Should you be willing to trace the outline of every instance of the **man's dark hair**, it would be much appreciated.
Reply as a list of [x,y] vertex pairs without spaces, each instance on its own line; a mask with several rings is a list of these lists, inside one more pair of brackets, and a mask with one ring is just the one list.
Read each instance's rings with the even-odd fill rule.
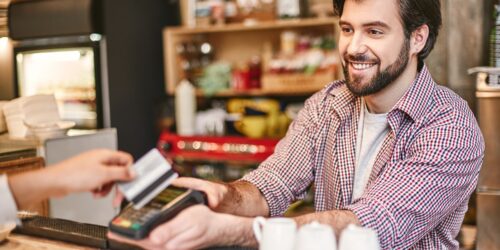
[[[423,61],[431,52],[437,39],[439,29],[442,23],[440,4],[440,0],[392,0],[399,2],[399,10],[406,38],[409,39],[412,32],[425,23],[429,28],[429,35],[426,44],[422,50],[418,55],[418,69],[420,70],[423,65]],[[345,0],[333,0],[334,13],[340,17],[342,14]],[[354,1],[369,1],[367,0],[351,0]]]

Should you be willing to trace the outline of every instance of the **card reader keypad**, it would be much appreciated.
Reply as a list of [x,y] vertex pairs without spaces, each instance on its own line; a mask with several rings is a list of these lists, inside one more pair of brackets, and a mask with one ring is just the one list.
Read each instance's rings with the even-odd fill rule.
[[109,229],[113,232],[132,239],[143,239],[157,226],[173,218],[184,209],[190,206],[198,204],[206,204],[206,195],[200,191],[184,189],[172,187],[169,187],[157,195],[143,207],[139,209],[134,209],[134,205],[130,204],[122,210],[122,212],[110,222]]
[[115,218],[112,222],[114,225],[135,230],[139,230],[145,223],[153,218],[158,215],[163,207],[178,196],[184,192],[181,190],[165,189],[153,200],[140,210],[137,210],[130,207],[124,211],[122,213],[119,217]]

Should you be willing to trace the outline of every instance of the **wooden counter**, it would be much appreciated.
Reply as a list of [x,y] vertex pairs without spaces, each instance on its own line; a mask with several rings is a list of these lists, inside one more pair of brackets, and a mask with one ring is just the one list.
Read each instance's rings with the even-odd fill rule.
[[42,238],[16,234],[11,234],[6,241],[0,243],[0,249],[28,250],[62,250],[73,249],[82,250],[95,249],[93,248],[85,247],[63,242],[50,240]]

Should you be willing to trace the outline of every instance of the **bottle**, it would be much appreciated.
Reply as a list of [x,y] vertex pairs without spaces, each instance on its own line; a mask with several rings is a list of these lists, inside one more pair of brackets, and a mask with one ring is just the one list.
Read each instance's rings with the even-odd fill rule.
[[490,35],[490,66],[495,67],[500,67],[500,4],[496,4],[495,6],[493,15],[495,20],[495,24],[492,29]]
[[284,31],[280,34],[281,52],[283,55],[288,56],[295,54],[297,43],[298,35],[295,31],[291,31],[287,30],[285,31]]
[[175,92],[175,102],[176,120],[177,134],[184,136],[191,136],[195,134],[196,105],[196,97],[195,88],[189,81],[184,79],[177,86]]
[[300,8],[300,0],[278,0],[277,3],[277,12],[278,16],[282,19],[293,18],[297,18],[299,17],[301,13]]
[[257,56],[253,56],[250,61],[248,65],[250,82],[249,84],[251,89],[257,89],[261,87],[261,79],[262,75],[261,62],[260,58]]

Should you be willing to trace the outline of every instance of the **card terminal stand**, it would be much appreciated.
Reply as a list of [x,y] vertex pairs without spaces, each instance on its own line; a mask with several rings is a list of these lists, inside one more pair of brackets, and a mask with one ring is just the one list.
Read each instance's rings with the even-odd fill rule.
[[143,207],[137,210],[133,208],[133,204],[128,205],[109,223],[109,230],[112,232],[131,239],[142,239],[148,236],[151,230],[157,226],[174,217],[182,210],[190,206],[198,204],[206,204],[207,200],[206,195],[202,192],[194,190],[172,187],[168,187]]

